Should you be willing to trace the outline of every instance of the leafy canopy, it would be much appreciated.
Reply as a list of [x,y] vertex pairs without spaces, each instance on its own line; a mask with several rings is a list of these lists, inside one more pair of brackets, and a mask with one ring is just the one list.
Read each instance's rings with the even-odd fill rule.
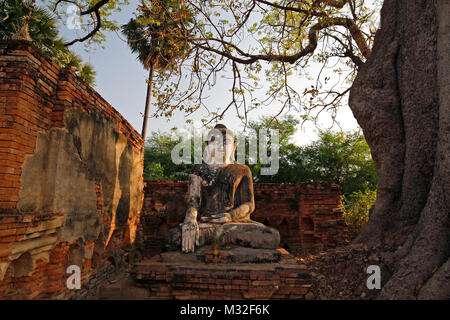
[[31,15],[27,22],[26,19],[30,11],[30,5],[26,2],[19,0],[0,0],[0,19],[2,23],[0,26],[0,39],[12,39],[21,29],[28,22],[28,31],[33,44],[62,67],[73,69],[83,81],[90,85],[94,85],[95,73],[91,65],[82,62],[81,58],[70,50],[64,44],[64,40],[59,35],[57,22],[57,18],[45,8],[35,6],[32,8]]
[[[175,2],[177,10],[190,16],[189,23],[185,23],[178,15],[168,12],[167,17],[177,24],[177,32],[169,35],[189,45],[189,56],[181,61],[178,72],[159,72],[156,93],[159,107],[154,116],[168,116],[167,110],[181,109],[189,116],[202,107],[205,114],[204,123],[219,120],[231,109],[235,110],[239,118],[247,123],[247,113],[262,106],[279,106],[279,113],[292,109],[301,113],[304,120],[315,120],[322,111],[330,111],[334,120],[338,107],[346,102],[346,97],[357,70],[371,54],[371,47],[377,26],[378,11],[381,4],[380,0],[283,0],[279,1],[259,0],[186,0]],[[219,83],[225,84],[230,90],[230,101],[217,106],[217,110],[209,110],[206,101],[206,92]],[[302,84],[295,81],[300,78],[316,81],[314,85],[301,88]],[[308,67],[320,65],[321,71],[313,77],[308,73]],[[263,98],[257,90],[263,88],[264,79],[270,83]],[[328,68],[335,73],[333,77],[322,70]],[[227,80],[219,80],[221,76],[232,78]]]
[[276,175],[260,175],[261,162],[250,166],[256,182],[288,183],[297,183],[311,181],[325,181],[339,184],[342,188],[342,194],[347,195],[359,190],[375,190],[378,182],[375,166],[371,157],[370,149],[360,131],[344,132],[320,131],[317,139],[307,146],[299,146],[291,141],[296,131],[296,127],[300,122],[291,115],[287,115],[280,120],[274,120],[270,117],[264,117],[259,121],[250,123],[250,127],[257,130],[268,128],[279,130],[280,139],[279,146],[279,169]]
[[[143,61],[153,61],[161,66],[155,81],[154,93],[157,97],[158,107],[154,115],[170,117],[175,110],[183,110],[188,116],[202,109],[201,120],[206,124],[222,119],[230,109],[234,109],[238,118],[247,123],[248,112],[268,105],[279,114],[289,110],[296,110],[304,120],[316,120],[323,111],[329,112],[334,121],[338,108],[346,102],[346,97],[357,70],[370,56],[381,0],[208,0],[143,0],[134,21],[134,31],[151,36],[145,48],[141,37],[135,37]],[[121,6],[128,4],[128,0],[47,0],[48,8],[63,22],[67,21],[67,5],[78,6],[81,17],[81,36],[63,43],[66,47],[79,42],[101,44],[106,38],[106,31],[117,31],[121,28],[110,16],[121,10]],[[208,109],[207,92],[218,84],[229,89],[229,101],[214,102],[214,110]],[[320,72],[311,73],[312,67],[320,65]]]
[[142,0],[140,6],[136,9],[139,13],[126,24],[122,26],[122,33],[127,36],[128,43],[133,53],[138,53],[139,59],[147,70],[152,63],[156,69],[173,71],[178,67],[177,63],[185,54],[189,49],[189,45],[187,41],[179,38],[181,22],[185,25],[189,24],[192,19],[192,17],[184,7],[180,7],[178,0]]
[[68,10],[68,6],[76,6],[80,15],[81,36],[75,38],[65,42],[65,46],[70,46],[76,43],[84,43],[88,46],[97,45],[101,46],[106,40],[106,33],[119,31],[120,27],[117,21],[111,18],[113,13],[121,12],[121,7],[129,4],[129,0],[44,0],[47,4],[48,9],[54,13],[60,21],[64,23],[71,19],[73,12]]

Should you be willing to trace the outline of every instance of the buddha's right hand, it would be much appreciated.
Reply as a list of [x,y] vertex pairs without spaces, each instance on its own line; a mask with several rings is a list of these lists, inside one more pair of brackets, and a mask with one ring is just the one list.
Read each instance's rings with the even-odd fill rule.
[[193,220],[189,220],[191,221],[187,221],[182,224],[182,252],[186,253],[193,252],[194,252],[195,244],[198,244],[199,230],[197,221]]

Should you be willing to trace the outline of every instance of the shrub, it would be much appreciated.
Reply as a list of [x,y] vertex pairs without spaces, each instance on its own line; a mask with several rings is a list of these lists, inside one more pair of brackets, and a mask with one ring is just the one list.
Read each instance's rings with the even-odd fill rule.
[[352,193],[347,196],[342,196],[342,205],[344,213],[343,216],[346,224],[348,228],[350,240],[353,240],[361,231],[367,222],[369,218],[369,210],[375,202],[376,198],[376,190],[368,189],[364,191],[356,191]]
[[147,180],[164,180],[165,176],[164,175],[164,169],[161,165],[160,163],[151,163],[146,165],[144,168],[144,179]]

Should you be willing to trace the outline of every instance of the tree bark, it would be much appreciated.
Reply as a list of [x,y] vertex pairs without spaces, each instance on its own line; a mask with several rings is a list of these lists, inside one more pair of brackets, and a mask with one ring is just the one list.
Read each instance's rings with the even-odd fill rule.
[[153,80],[153,76],[154,70],[153,63],[150,63],[149,76],[146,97],[146,101],[144,114],[143,125],[141,135],[145,143],[146,134],[148,119],[148,114],[151,102],[152,88]]
[[370,147],[379,177],[377,200],[370,212],[369,222],[355,241],[384,251],[382,262],[382,288],[378,296],[383,299],[440,298],[450,299],[449,256],[450,250],[449,193],[450,187],[450,125],[448,48],[449,34],[448,14],[450,7],[449,0],[385,0],[381,14],[381,27],[376,35],[371,57],[360,69],[351,89],[349,103],[353,113],[359,124]]

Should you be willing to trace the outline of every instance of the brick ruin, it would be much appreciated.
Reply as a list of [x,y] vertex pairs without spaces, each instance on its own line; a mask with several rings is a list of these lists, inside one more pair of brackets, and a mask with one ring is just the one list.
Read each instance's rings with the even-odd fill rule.
[[265,299],[305,299],[312,282],[312,278],[306,266],[299,263],[283,249],[279,249],[281,256],[280,262],[276,263],[212,263],[185,261],[185,254],[179,253],[178,261],[163,262],[159,261],[157,255],[152,259],[145,260],[136,264],[131,274],[137,288],[144,288],[148,290],[141,292],[141,298],[157,299],[222,300]]
[[[279,230],[281,238],[281,258],[279,262],[239,263],[227,257],[228,251],[218,251],[216,256],[210,246],[200,247],[192,257],[181,253],[161,252],[165,234],[169,228],[174,227],[184,220],[187,203],[188,182],[160,181],[146,181],[144,202],[139,229],[139,236],[147,257],[151,257],[137,263],[130,273],[135,286],[142,289],[140,299],[203,299],[207,300],[240,299],[305,299],[312,284],[312,278],[306,266],[298,263],[297,259],[285,250],[301,254],[335,247],[346,243],[346,233],[340,207],[340,186],[328,183],[278,184],[254,184],[255,200],[255,211],[251,218]],[[126,291],[122,287],[120,292]]]
[[[142,252],[150,257],[160,252],[163,237],[166,231],[183,221],[186,209],[187,182],[155,181],[143,181],[143,139],[122,116],[95,91],[79,79],[73,71],[62,68],[41,54],[29,41],[0,41],[0,299],[46,299],[95,298],[99,296],[99,288],[118,272],[134,264]],[[340,194],[338,185],[323,183],[307,183],[298,185],[276,184],[255,184],[256,211],[252,215],[253,219],[280,230],[283,247],[291,251],[320,250],[324,247],[333,247],[345,242],[345,230],[340,209]],[[213,296],[221,297],[218,288],[238,288],[243,291],[255,285],[262,286],[265,295],[273,281],[280,281],[284,289],[275,294],[278,298],[305,295],[305,281],[287,270],[281,281],[267,271],[247,270],[243,279],[222,279],[219,271],[218,278],[222,283],[212,283],[216,277],[194,280],[202,286],[208,281]],[[66,285],[67,269],[71,265],[81,266],[82,290],[69,290]],[[161,270],[161,274],[140,275],[146,277],[159,276],[170,282],[174,270]],[[169,296],[162,285],[154,290],[155,295],[176,297],[172,292]],[[304,284],[294,290],[298,281]],[[187,281],[187,287],[195,286]]]
[[[254,183],[255,203],[255,212],[251,215],[252,219],[279,230],[281,238],[281,246],[290,251],[298,253],[313,251],[319,251],[325,248],[332,248],[346,243],[346,230],[342,216],[340,194],[340,186],[329,183],[277,184],[263,183]],[[188,182],[160,181],[146,181],[144,203],[141,218],[140,233],[147,256],[160,252],[163,242],[164,235],[168,229],[173,228],[184,220],[187,204]]]
[[[0,298],[24,299],[85,297],[124,264],[131,251],[143,198],[143,140],[125,119],[96,92],[79,79],[73,71],[61,68],[55,63],[43,56],[31,43],[24,41],[1,41],[0,46]],[[66,267],[73,264],[81,266],[82,290],[68,290],[66,284]]]

